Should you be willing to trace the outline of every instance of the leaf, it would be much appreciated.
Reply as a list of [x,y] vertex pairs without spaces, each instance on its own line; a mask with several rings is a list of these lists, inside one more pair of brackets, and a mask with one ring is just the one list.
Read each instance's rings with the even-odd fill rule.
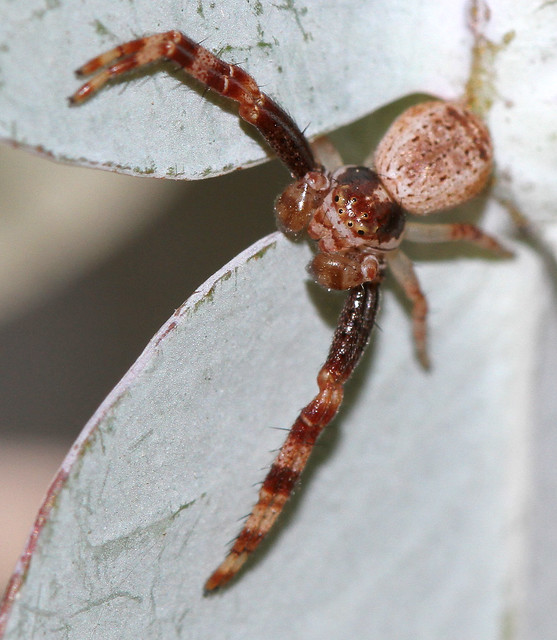
[[[284,435],[268,427],[286,428],[315,391],[315,374],[326,353],[340,299],[317,290],[300,276],[311,254],[306,246],[277,236],[264,240],[217,274],[169,320],[84,430],[53,485],[30,544],[14,578],[4,609],[5,638],[225,638],[268,637],[492,638],[510,636],[528,605],[515,594],[528,583],[522,570],[542,520],[524,526],[525,492],[532,464],[543,459],[532,440],[533,421],[543,426],[543,398],[537,394],[541,345],[538,331],[552,304],[537,255],[519,244],[515,261],[497,261],[451,248],[428,253],[418,272],[431,304],[432,374],[424,374],[413,360],[408,317],[387,292],[374,343],[348,390],[343,410],[326,434],[281,525],[236,585],[212,598],[202,598],[201,587],[239,527],[236,519],[252,507],[258,482]],[[340,2],[329,9],[336,21],[312,32],[320,37],[322,56],[294,55],[301,32],[275,31],[287,40],[299,91],[287,77],[280,83],[283,99],[298,121],[310,115],[316,132],[356,118],[363,88],[361,65],[375,56],[384,84],[368,78],[375,91],[369,109],[418,89],[443,95],[463,93],[470,44],[461,5],[425,5],[414,14],[405,3],[374,4],[369,16]],[[551,117],[538,93],[548,88],[546,56],[518,55],[533,41],[518,28],[526,17],[536,34],[536,52],[549,47],[550,2],[533,10],[515,2],[491,3],[490,40],[477,51],[482,74],[473,77],[492,103],[487,116],[494,133],[498,157],[497,191],[518,206],[527,200],[521,173],[506,171],[516,155],[527,169],[534,198],[553,191],[546,171],[534,174],[538,140],[552,137],[541,125],[517,140],[509,131],[514,103],[527,108],[522,87],[509,82],[503,101],[498,80],[513,72],[538,78],[527,97],[535,116]],[[306,99],[315,83],[307,78],[323,64],[328,106],[338,121],[321,122],[321,101]],[[384,29],[357,54],[359,31],[379,18]],[[291,17],[290,28],[317,22],[327,10],[321,6]],[[502,207],[494,200],[484,203],[488,228],[501,227]],[[359,73],[336,73],[355,56]],[[134,159],[124,164],[146,168],[158,145],[141,161]],[[547,543],[540,558],[552,567],[555,555]],[[233,162],[251,162],[259,158],[255,147]],[[135,3],[135,21],[146,20],[148,10]],[[343,32],[338,16],[346,17],[346,40],[329,35]],[[157,127],[151,125],[142,143],[150,146]],[[535,608],[536,622],[547,623],[547,614]],[[113,148],[98,163],[116,162]],[[167,165],[161,157],[153,165],[162,175]],[[551,456],[535,471],[542,479]],[[544,158],[555,168],[548,143]],[[149,24],[167,29],[160,16]],[[236,6],[238,16],[255,5]],[[197,167],[216,167],[215,161],[203,161]],[[121,158],[137,158],[129,147]],[[547,358],[543,375],[553,372]],[[467,213],[484,204],[476,200]]]
[[[459,318],[446,318],[446,308],[436,324],[434,357],[468,324],[477,332],[474,348],[467,351],[467,361],[438,359],[433,376],[424,376],[412,360],[407,317],[387,299],[381,322],[397,340],[379,339],[350,388],[345,406],[313,461],[300,492],[267,547],[232,589],[204,600],[201,586],[239,527],[238,518],[253,504],[256,484],[284,435],[280,429],[292,423],[298,408],[315,393],[315,373],[326,352],[335,313],[329,296],[318,296],[299,276],[311,253],[277,235],[262,242],[214,277],[170,319],[90,422],[69,455],[47,504],[55,505],[40,529],[36,548],[5,638],[164,637],[242,637],[246,628],[256,636],[285,637],[281,610],[288,609],[288,625],[297,622],[300,637],[343,637],[347,625],[358,635],[365,626],[378,624],[377,613],[418,592],[421,599],[408,604],[410,616],[394,625],[400,636],[408,636],[418,612],[435,608],[441,595],[447,604],[424,630],[459,623],[479,633],[498,611],[498,597],[474,599],[478,584],[487,585],[498,576],[490,556],[499,540],[505,513],[499,499],[505,488],[505,451],[509,427],[522,415],[518,400],[523,380],[500,367],[501,358],[517,340],[520,327],[500,328],[519,304],[512,264],[475,262],[466,270],[485,283]],[[439,276],[457,300],[466,295],[467,283],[455,277],[462,266],[453,263]],[[492,310],[499,324],[481,325],[481,310],[496,286],[503,302]],[[445,380],[460,384],[458,398],[438,397]],[[473,597],[475,611],[455,611],[453,604]],[[443,412],[430,410],[441,401]]]
[[[96,54],[149,32],[180,28],[226,59],[246,67],[269,93],[285,104],[296,121],[313,135],[339,127],[398,97],[418,90],[450,96],[466,78],[469,60],[462,46],[466,34],[460,9],[448,12],[435,3],[418,7],[412,1],[375,3],[374,11],[381,19],[370,16],[363,20],[360,0],[344,0],[328,6],[297,7],[293,2],[273,3],[252,2],[186,3],[140,0],[116,9],[99,0],[79,3],[61,0],[44,4],[44,0],[30,0],[17,13],[6,3],[0,10],[0,136],[59,160],[153,177],[198,178],[218,174],[268,158],[267,150],[247,126],[239,127],[235,108],[209,95],[207,100],[201,87],[185,80],[168,65],[140,72],[134,80],[127,79],[104,91],[83,106],[68,109],[65,99],[80,86],[72,71]],[[330,38],[339,28],[337,16],[342,15],[346,31],[340,38]],[[448,29],[440,35],[436,26],[442,15]],[[37,60],[47,61],[48,67],[35,64]],[[435,37],[435,50],[427,44]],[[421,59],[411,54],[420,50]]]

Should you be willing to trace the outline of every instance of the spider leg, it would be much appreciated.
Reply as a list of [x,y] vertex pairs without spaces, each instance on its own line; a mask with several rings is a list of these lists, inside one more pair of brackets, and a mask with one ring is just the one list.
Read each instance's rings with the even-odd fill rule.
[[226,63],[206,49],[178,31],[168,31],[125,43],[89,61],[76,72],[81,75],[98,72],[69,99],[73,103],[81,103],[97,91],[111,78],[136,68],[165,59],[175,62],[191,76],[219,94],[239,103],[239,115],[261,133],[270,147],[287,167],[294,178],[301,178],[309,171],[318,167],[306,138],[289,115],[268,96],[259,89],[255,80],[240,67]]
[[302,410],[290,431],[262,485],[258,500],[240,533],[222,564],[214,571],[205,584],[205,591],[209,592],[228,583],[235,575],[269,531],[282,510],[304,468],[318,436],[335,415],[342,401],[344,385],[356,366],[368,342],[378,307],[379,280],[352,289],[349,293],[339,318],[328,357],[317,377],[319,389],[317,396]]
[[492,252],[502,257],[512,257],[513,253],[501,245],[497,240],[474,225],[465,223],[431,224],[409,223],[405,226],[405,239],[413,242],[428,243],[434,243],[450,241],[465,241]]
[[342,157],[328,136],[323,135],[318,137],[312,141],[311,148],[315,156],[324,167],[331,172],[344,164]]
[[386,254],[387,262],[392,274],[403,289],[404,293],[412,303],[413,334],[417,354],[420,362],[426,370],[431,366],[427,352],[427,327],[426,323],[428,307],[426,298],[422,291],[411,261],[400,249],[395,252]]
[[[120,59],[126,57],[139,51],[147,49],[147,57],[149,54],[149,49],[154,50],[155,43],[152,43],[152,48],[146,48],[144,41],[146,38],[140,38],[135,40],[127,42],[97,56],[86,63],[76,70],[76,75],[81,76],[88,76],[111,63]],[[138,64],[146,64],[144,62]]]

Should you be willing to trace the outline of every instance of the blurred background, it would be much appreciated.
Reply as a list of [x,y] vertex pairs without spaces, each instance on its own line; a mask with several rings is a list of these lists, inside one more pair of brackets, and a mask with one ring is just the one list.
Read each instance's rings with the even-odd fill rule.
[[0,358],[2,374],[0,388],[0,593],[4,587],[21,552],[46,488],[70,446],[102,400],[138,357],[151,337],[196,287],[247,246],[274,230],[273,201],[289,177],[277,161],[218,178],[190,183],[118,175],[109,172],[65,166],[20,150],[0,145]]

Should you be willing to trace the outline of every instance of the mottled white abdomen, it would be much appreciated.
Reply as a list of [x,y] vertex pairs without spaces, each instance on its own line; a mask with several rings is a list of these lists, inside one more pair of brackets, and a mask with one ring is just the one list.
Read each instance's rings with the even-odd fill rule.
[[493,150],[488,130],[481,120],[462,105],[438,101],[432,101],[413,106],[398,117],[391,126],[377,148],[374,156],[375,168],[385,186],[394,199],[410,213],[422,215],[462,203],[480,192],[488,180],[492,167]]

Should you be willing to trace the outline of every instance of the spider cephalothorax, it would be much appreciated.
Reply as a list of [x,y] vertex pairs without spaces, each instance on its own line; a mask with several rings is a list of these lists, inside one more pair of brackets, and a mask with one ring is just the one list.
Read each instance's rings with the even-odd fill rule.
[[375,167],[342,166],[331,174],[318,163],[306,138],[288,114],[258,88],[256,81],[238,66],[228,64],[180,32],[172,31],[127,42],[89,61],[78,70],[78,75],[96,74],[71,97],[71,103],[81,103],[112,77],[163,58],[173,61],[208,88],[239,103],[239,115],[258,130],[295,179],[277,199],[275,207],[279,229],[295,235],[306,230],[319,249],[309,268],[315,280],[326,288],[349,290],[326,362],[318,373],[318,394],[299,414],[261,487],[258,500],[226,558],[205,583],[207,592],[230,582],[276,521],[307,461],[319,434],[335,415],[342,400],[344,386],[358,362],[368,342],[378,307],[378,288],[387,266],[412,303],[413,330],[418,357],[424,366],[428,366],[426,343],[427,304],[410,260],[400,248],[401,241],[434,242],[464,240],[502,255],[509,255],[497,241],[473,225],[459,223],[423,225],[405,221],[405,212],[421,215],[460,204],[482,191],[490,174],[493,154],[489,132],[480,119],[461,104],[433,100],[410,108],[395,120],[370,161]]
[[330,178],[331,187],[320,206],[316,209],[308,226],[308,233],[312,239],[318,240],[319,249],[326,253],[338,252],[355,249],[362,250],[370,249],[388,251],[395,249],[400,243],[405,221],[405,216],[401,206],[392,199],[375,172],[364,166],[344,166],[335,171]]
[[380,257],[386,252],[396,249],[401,242],[405,219],[404,211],[391,197],[374,171],[364,166],[342,166],[330,174],[326,172],[310,172],[303,178],[288,186],[275,203],[275,209],[280,228],[286,233],[297,233],[305,227],[310,237],[318,242],[319,251],[309,267],[310,272],[318,283],[330,289],[346,290],[377,278],[380,268]]

